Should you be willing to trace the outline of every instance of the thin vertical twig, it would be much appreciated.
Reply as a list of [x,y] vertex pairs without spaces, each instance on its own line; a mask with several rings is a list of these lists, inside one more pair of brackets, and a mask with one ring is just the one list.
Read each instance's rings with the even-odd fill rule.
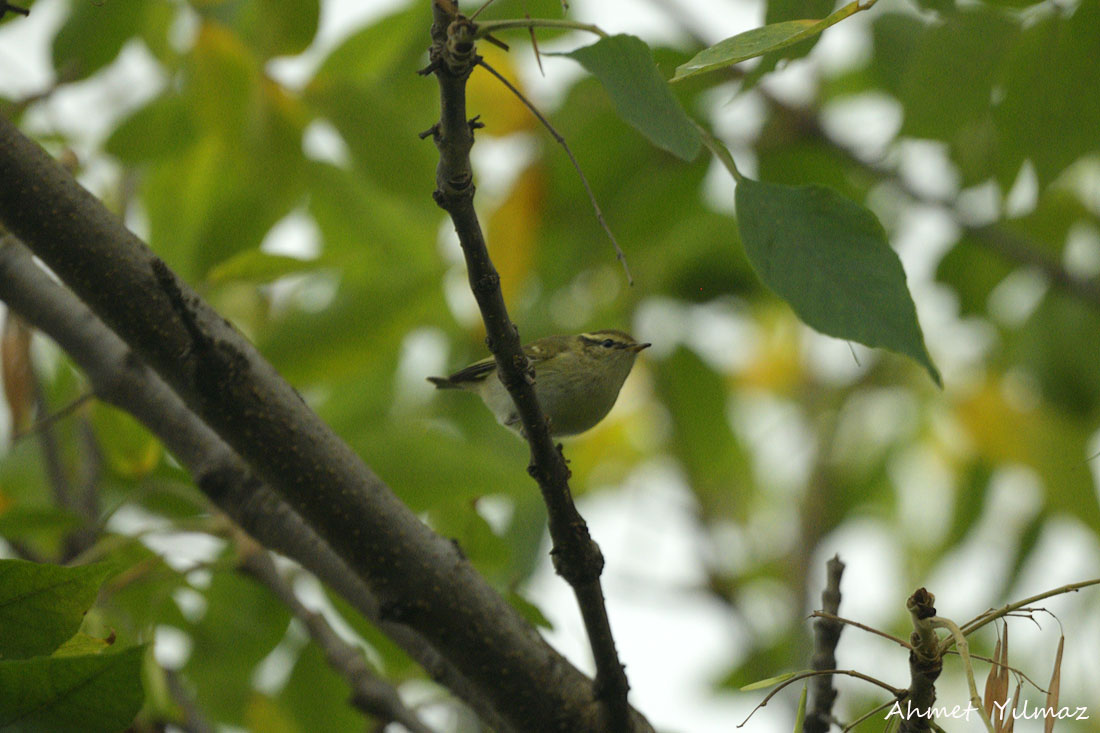
[[[826,563],[827,574],[826,586],[822,594],[822,610],[833,618],[818,616],[813,623],[814,652],[810,662],[813,670],[828,670],[837,668],[835,651],[844,625],[836,619],[841,601],[840,582],[846,565],[836,555]],[[832,719],[832,708],[837,696],[831,675],[820,675],[810,681],[811,702],[803,724],[803,733],[825,733],[829,730]]]
[[583,619],[596,666],[592,695],[600,704],[601,729],[624,732],[650,730],[649,724],[630,708],[626,698],[630,687],[614,643],[600,579],[604,561],[573,501],[568,481],[570,474],[560,447],[553,443],[545,415],[539,405],[517,328],[510,320],[500,287],[500,277],[490,257],[474,205],[473,173],[470,158],[475,129],[482,125],[466,112],[466,83],[474,67],[484,63],[475,51],[475,25],[463,16],[449,13],[446,7],[434,1],[430,63],[420,74],[434,74],[440,89],[440,119],[424,136],[431,136],[440,154],[433,200],[450,215],[464,255],[470,286],[479,307],[486,330],[486,341],[496,362],[500,378],[515,403],[532,454],[528,471],[538,484],[547,508],[555,570],[572,586]]

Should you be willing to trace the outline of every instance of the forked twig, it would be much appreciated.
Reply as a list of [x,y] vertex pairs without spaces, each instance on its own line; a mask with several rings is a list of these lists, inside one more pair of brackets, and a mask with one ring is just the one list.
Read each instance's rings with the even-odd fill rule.
[[912,649],[912,645],[906,640],[862,623],[843,617],[821,611],[814,611],[808,616],[811,618],[820,618],[833,620],[885,638],[907,649]]
[[837,669],[829,670],[811,670],[798,673],[789,678],[784,680],[768,693],[764,698],[736,728],[742,728],[756,712],[767,705],[770,700],[784,688],[800,680],[825,675],[845,675],[861,679],[878,686],[888,691],[898,700],[902,700],[909,691],[902,689],[898,689],[876,678],[856,670]]
[[0,18],[1,20],[6,13],[11,12],[25,17],[29,16],[29,10],[30,9],[12,5],[7,2],[0,2]]
[[[991,609],[961,626],[961,630],[964,635],[968,635],[977,629],[995,620],[1038,601],[1054,596],[1078,591],[1087,587],[1100,584],[1100,578],[1096,578],[1062,586],[1058,588],[1043,592],[1014,603],[1009,604],[998,609]],[[954,642],[953,637],[949,637],[943,641],[943,651],[947,651]]]
[[87,391],[76,398],[60,409],[46,415],[24,430],[13,433],[11,440],[13,444],[27,437],[38,433],[72,414],[85,404],[97,396],[91,391]]

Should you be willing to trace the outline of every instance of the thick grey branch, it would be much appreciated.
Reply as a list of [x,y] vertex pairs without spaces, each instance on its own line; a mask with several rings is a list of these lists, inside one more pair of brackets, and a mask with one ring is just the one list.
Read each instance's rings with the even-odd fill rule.
[[194,476],[198,486],[216,505],[261,544],[299,562],[325,582],[410,655],[437,681],[469,704],[484,721],[503,733],[511,729],[495,712],[486,697],[417,633],[403,624],[381,620],[379,603],[364,583],[312,528],[264,483],[258,480],[237,454],[180,401],[179,397],[73,294],[53,281],[33,260],[28,249],[12,235],[5,235],[0,246],[0,299],[57,342],[86,373],[98,397],[132,414],[162,440],[178,461]]
[[550,647],[476,572],[450,542],[436,535],[394,496],[387,486],[326,426],[251,345],[37,145],[24,137],[9,121],[0,118],[0,220],[29,247],[172,388],[239,455],[312,526],[373,591],[384,620],[399,621],[415,629],[471,681],[510,724],[525,730],[589,730],[594,700],[589,681]]

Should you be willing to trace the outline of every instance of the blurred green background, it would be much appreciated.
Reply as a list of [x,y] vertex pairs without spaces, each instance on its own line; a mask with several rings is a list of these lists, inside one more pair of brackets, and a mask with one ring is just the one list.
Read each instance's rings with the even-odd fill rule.
[[[731,730],[762,697],[738,686],[808,665],[808,611],[819,603],[824,559],[837,551],[849,564],[840,613],[908,638],[904,598],[922,584],[938,595],[940,613],[961,622],[991,606],[1099,574],[1100,348],[1100,6],[1094,3],[883,1],[814,39],[741,72],[705,74],[673,87],[687,111],[727,142],[743,171],[767,182],[827,185],[876,212],[904,262],[929,350],[945,378],[942,392],[914,362],[814,334],[757,281],[738,243],[731,179],[705,155],[688,165],[655,148],[618,118],[604,90],[571,60],[545,55],[540,76],[526,31],[500,33],[511,53],[483,44],[485,59],[531,95],[572,147],[627,258],[636,284],[628,284],[566,155],[508,91],[480,69],[471,78],[469,109],[485,123],[474,151],[479,210],[510,310],[524,338],[617,327],[651,343],[607,421],[565,446],[577,495],[609,560],[606,582],[636,705],[664,730]],[[27,19],[9,16],[0,27],[0,64],[8,69],[0,109],[53,151],[75,151],[82,181],[259,348],[307,401],[428,524],[457,541],[478,569],[534,619],[553,621],[551,637],[587,665],[567,587],[548,577],[541,500],[525,472],[528,451],[468,394],[435,394],[424,379],[486,355],[453,230],[433,201],[436,149],[418,136],[438,119],[437,83],[414,73],[426,63],[430,4],[269,0],[36,0]],[[176,670],[209,720],[254,731],[362,730],[341,683],[271,595],[234,571],[232,552],[216,536],[206,501],[154,439],[125,415],[92,401],[50,427],[65,471],[96,484],[100,537],[89,553],[118,564],[90,620],[129,641],[158,639],[158,662]],[[825,16],[831,2],[574,3],[568,16],[644,37],[666,78],[701,46],[764,22]],[[38,440],[8,441],[0,465],[0,548],[56,561],[78,519],[55,505]],[[34,379],[6,378],[10,436],[86,392],[84,379],[44,337],[15,350],[32,358]],[[1100,704],[1096,590],[1049,602],[1069,642],[1061,680],[1064,705]],[[451,730],[472,730],[472,723],[371,628],[344,614],[375,665]],[[905,651],[849,628],[842,638],[840,664],[907,685]],[[1059,625],[1039,614],[1040,626],[1014,621],[1014,662],[1042,685],[1049,678]],[[878,690],[843,680],[836,714],[849,721],[885,699]],[[499,0],[481,17],[562,17],[560,2]],[[789,731],[797,693],[791,690],[749,726]],[[148,694],[141,725],[180,718],[179,706],[165,693]],[[559,52],[590,43],[593,37],[540,30],[540,49]],[[958,666],[940,679],[940,700],[966,701]],[[972,641],[975,652],[990,655],[995,637],[988,629]],[[1095,716],[1066,730],[1099,730]]]

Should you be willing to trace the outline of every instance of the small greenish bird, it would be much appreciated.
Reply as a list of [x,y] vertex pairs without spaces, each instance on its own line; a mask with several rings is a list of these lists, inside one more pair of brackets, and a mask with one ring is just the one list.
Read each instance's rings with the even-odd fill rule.
[[[576,435],[593,427],[608,414],[635,362],[637,354],[652,344],[636,342],[628,333],[617,330],[602,330],[578,335],[549,336],[522,347],[535,373],[535,391],[540,405],[549,422],[551,436],[558,437]],[[471,364],[447,377],[428,377],[438,389],[460,389],[477,393],[501,424],[522,435],[522,425],[511,397],[497,375],[497,366],[492,357]]]

